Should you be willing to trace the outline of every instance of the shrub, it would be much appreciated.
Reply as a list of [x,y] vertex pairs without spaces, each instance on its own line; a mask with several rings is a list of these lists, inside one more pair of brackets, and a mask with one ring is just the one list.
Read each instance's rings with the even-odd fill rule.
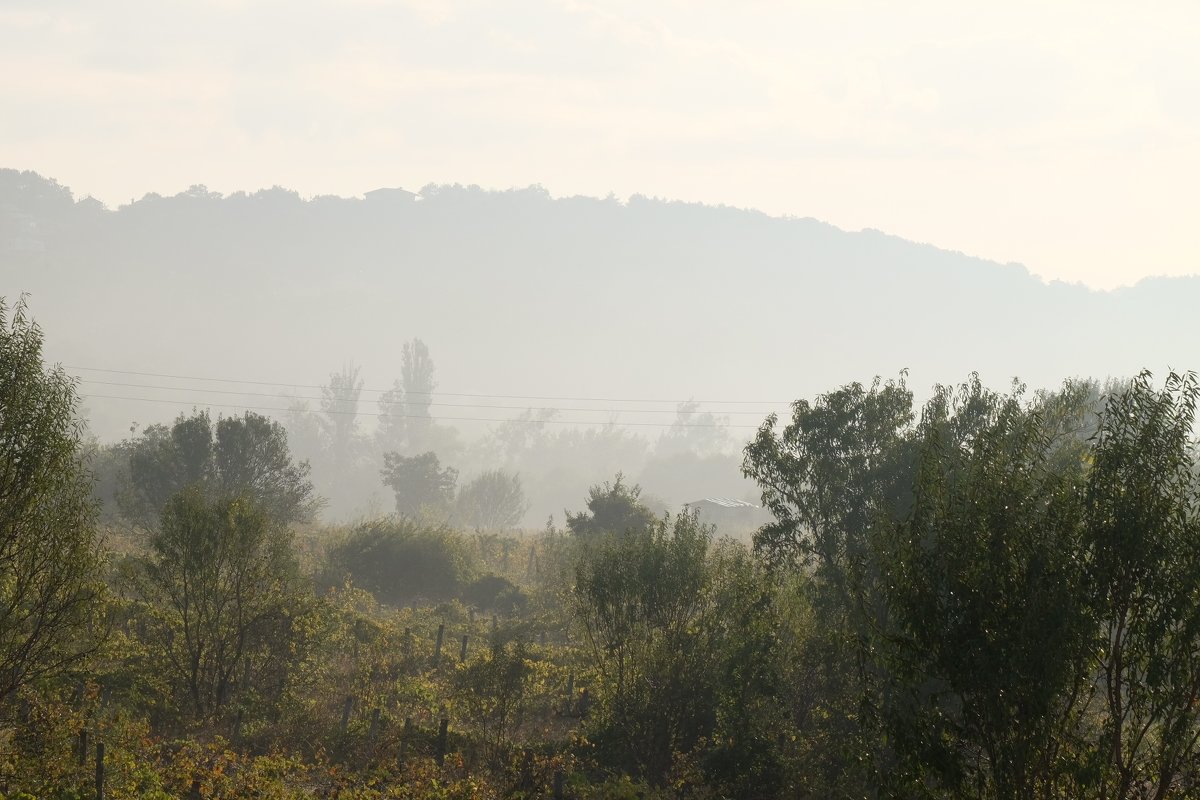
[[509,614],[524,608],[528,600],[525,594],[509,580],[501,576],[489,574],[480,577],[465,587],[461,598],[465,603],[481,608]]
[[407,518],[374,520],[355,526],[345,539],[331,548],[322,582],[327,586],[339,584],[348,579],[358,586],[372,592],[382,603],[400,604],[417,599],[442,600],[458,597],[477,571],[477,561],[463,536],[443,526],[432,526]]

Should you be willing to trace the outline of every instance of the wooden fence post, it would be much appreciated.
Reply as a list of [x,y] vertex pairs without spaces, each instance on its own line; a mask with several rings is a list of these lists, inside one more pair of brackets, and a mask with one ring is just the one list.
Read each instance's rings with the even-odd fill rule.
[[353,696],[347,696],[344,702],[340,729],[343,736],[346,734],[353,707]]
[[400,744],[399,755],[399,760],[401,767],[406,759],[408,744],[412,734],[412,716],[405,718]]
[[460,656],[460,662],[465,662],[468,650],[468,642],[469,638],[468,634],[464,634],[461,641]]
[[97,742],[96,747],[95,780],[95,792],[96,800],[104,800],[105,766],[105,746],[103,742]]
[[434,661],[437,665],[440,661],[440,656],[445,629],[444,623],[438,625],[435,647]]
[[436,762],[439,767],[444,765],[446,746],[447,746],[448,724],[448,718],[443,716],[440,721],[440,725],[437,742],[436,758]]

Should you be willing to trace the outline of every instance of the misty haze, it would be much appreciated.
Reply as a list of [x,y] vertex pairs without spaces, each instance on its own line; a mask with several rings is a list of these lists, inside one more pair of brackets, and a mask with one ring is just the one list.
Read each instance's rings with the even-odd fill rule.
[[938,2],[906,11],[863,2],[822,9],[761,4],[524,1],[509,7],[409,0],[287,5],[209,0],[151,8],[18,0],[0,9],[0,103],[0,753],[0,798],[1096,798],[1200,798],[1200,492],[1197,237],[1199,14],[1188,6],[974,10]]

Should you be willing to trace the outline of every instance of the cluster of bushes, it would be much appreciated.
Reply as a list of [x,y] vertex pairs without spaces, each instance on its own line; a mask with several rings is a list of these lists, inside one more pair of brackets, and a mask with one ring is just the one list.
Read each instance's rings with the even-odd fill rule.
[[493,573],[483,574],[484,566],[477,540],[443,525],[435,525],[408,517],[393,517],[358,524],[329,546],[326,564],[318,578],[318,589],[351,583],[370,592],[382,602],[392,605],[433,604],[455,599],[480,609],[510,614],[528,603],[525,594],[509,579]]

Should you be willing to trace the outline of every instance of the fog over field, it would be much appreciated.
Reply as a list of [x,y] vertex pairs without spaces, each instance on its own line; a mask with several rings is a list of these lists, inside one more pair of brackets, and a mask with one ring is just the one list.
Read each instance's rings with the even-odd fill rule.
[[[47,334],[46,353],[79,377],[91,430],[110,443],[196,407],[231,416],[250,408],[288,423],[296,452],[312,461],[319,490],[331,501],[325,513],[338,518],[387,510],[391,503],[377,476],[386,442],[375,434],[380,413],[435,418],[437,435],[422,443],[466,476],[499,466],[519,471],[533,500],[525,523],[537,526],[572,503],[583,488],[623,470],[666,508],[709,496],[753,500],[754,488],[740,478],[739,450],[767,414],[846,381],[906,375],[919,396],[977,370],[988,385],[1004,389],[1015,377],[1035,388],[1051,388],[1069,376],[1116,377],[1200,361],[1189,312],[1200,297],[1200,278],[1151,278],[1112,292],[1038,279],[1020,265],[990,262],[869,230],[849,233],[817,220],[773,217],[756,211],[645,198],[554,197],[538,186],[499,192],[461,186],[368,189],[361,196],[304,198],[281,187],[222,196],[199,185],[172,197],[149,196],[115,209],[73,196],[65,181],[7,169],[0,176],[4,265],[0,295],[26,293]],[[403,347],[415,339],[424,344],[436,372],[423,404],[379,406],[402,376]],[[337,429],[357,442],[352,464],[331,464],[318,425],[338,416],[354,421]],[[322,415],[322,386],[351,369],[362,392],[339,397],[336,415]]]

